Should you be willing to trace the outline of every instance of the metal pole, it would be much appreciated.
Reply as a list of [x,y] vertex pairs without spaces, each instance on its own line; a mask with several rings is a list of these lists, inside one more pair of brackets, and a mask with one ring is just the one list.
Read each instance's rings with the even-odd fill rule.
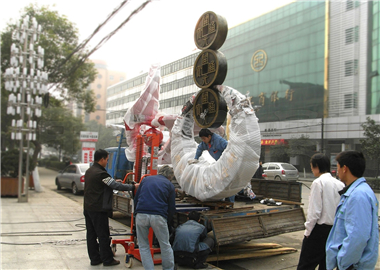
[[[18,197],[18,202],[28,202],[28,198],[22,191],[23,182],[22,171],[23,156],[24,152],[23,141],[24,134],[21,134],[20,145],[19,152],[20,150],[19,159],[19,176]],[[21,111],[20,118],[21,116],[21,121],[24,125],[24,120],[25,106],[19,106],[21,107]],[[27,34],[24,41],[24,45],[23,52],[26,53],[27,50],[28,40],[28,36]],[[26,54],[25,54],[23,58],[22,72],[26,67],[27,63],[27,59]],[[23,86],[22,88],[21,95],[23,105],[25,102],[25,90]],[[24,79],[26,80],[27,75],[23,73]],[[26,191],[25,187],[24,188],[27,195],[27,189]]]
[[321,130],[321,152],[324,153],[325,153],[324,146],[324,116],[322,115]]
[[[26,16],[13,32],[11,37],[17,42],[12,44],[11,51],[10,67],[6,69],[5,80],[5,89],[11,92],[8,99],[8,103],[7,114],[11,115],[20,114],[20,120],[12,119],[12,125],[11,140],[20,140],[19,152],[18,183],[18,202],[28,202],[29,176],[29,165],[30,140],[35,140],[36,136],[35,131],[37,127],[37,122],[31,120],[33,115],[33,108],[35,117],[41,117],[41,111],[42,97],[38,96],[46,93],[46,85],[49,75],[45,72],[40,72],[44,65],[43,56],[44,58],[44,49],[38,46],[38,52],[34,52],[34,43],[38,41],[39,36],[41,32],[41,27],[33,17],[31,26],[29,23],[29,16]],[[24,185],[23,177],[23,159],[25,149],[27,157],[26,162],[26,181]],[[26,127],[24,122],[25,118],[25,113],[28,114]],[[27,141],[27,145],[24,150],[24,135]],[[28,70],[28,60],[30,65]],[[35,68],[37,64],[38,69]],[[12,92],[16,93],[15,96]],[[21,67],[21,73],[19,64]]]

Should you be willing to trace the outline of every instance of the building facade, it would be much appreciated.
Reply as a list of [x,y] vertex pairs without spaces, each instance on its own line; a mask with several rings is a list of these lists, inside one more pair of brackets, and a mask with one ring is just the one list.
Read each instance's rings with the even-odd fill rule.
[[[360,149],[359,139],[363,137],[362,125],[368,116],[380,123],[380,75],[380,37],[380,5],[378,1],[297,1],[229,29],[226,41],[220,50],[226,57],[228,65],[227,77],[223,84],[230,86],[252,97],[252,101],[257,110],[262,137],[263,152],[266,160],[270,160],[269,145],[303,136],[315,140],[315,151],[324,151],[332,156],[342,150]],[[192,94],[199,90],[193,82],[193,65],[198,52],[161,67],[162,79],[160,98],[160,109],[166,113],[179,113],[182,106]],[[127,109],[139,95],[144,85],[146,74],[107,88],[107,123],[120,124]]]
[[125,80],[126,76],[125,72],[109,70],[105,61],[99,60],[91,60],[95,65],[97,72],[96,78],[92,84],[90,85],[90,89],[92,89],[95,95],[96,103],[95,107],[96,111],[89,114],[85,114],[84,118],[84,122],[88,122],[94,120],[100,124],[105,125],[106,123],[106,96],[107,88],[115,84]]

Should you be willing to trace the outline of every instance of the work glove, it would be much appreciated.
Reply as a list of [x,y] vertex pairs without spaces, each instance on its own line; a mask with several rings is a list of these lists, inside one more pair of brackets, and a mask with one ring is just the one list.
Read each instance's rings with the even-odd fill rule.
[[196,159],[190,159],[192,160],[188,160],[188,163],[189,165],[198,163],[200,161]]

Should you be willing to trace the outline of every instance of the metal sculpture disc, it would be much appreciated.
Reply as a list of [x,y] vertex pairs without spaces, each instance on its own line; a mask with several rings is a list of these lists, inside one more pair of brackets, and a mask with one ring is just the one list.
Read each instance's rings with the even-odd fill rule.
[[215,128],[221,126],[225,120],[228,111],[227,107],[226,102],[222,96],[217,91],[210,89],[202,89],[194,99],[193,108],[193,113],[194,119],[198,126],[202,128]]
[[223,53],[217,51],[209,50],[205,50],[200,53],[195,61],[193,72],[193,78],[196,85],[200,88],[209,88],[214,85],[221,85],[224,81],[226,77],[227,73],[227,61]]
[[196,45],[198,49],[203,50],[209,49],[214,50],[218,50],[223,44],[227,36],[228,28],[227,22],[225,18],[212,12],[213,11],[208,11],[201,16],[196,25],[194,33],[194,40]]

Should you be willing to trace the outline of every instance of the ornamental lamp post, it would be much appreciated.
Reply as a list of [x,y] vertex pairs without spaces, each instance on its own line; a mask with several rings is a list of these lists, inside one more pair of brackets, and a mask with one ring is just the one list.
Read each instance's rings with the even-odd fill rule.
[[[29,160],[30,140],[36,140],[37,121],[34,120],[41,116],[41,106],[43,102],[43,96],[47,91],[48,74],[42,70],[44,66],[44,49],[39,46],[35,52],[35,45],[38,41],[41,33],[41,27],[34,18],[29,19],[27,15],[20,24],[19,22],[12,34],[13,42],[11,48],[10,66],[5,73],[5,89],[10,92],[8,100],[7,114],[14,117],[11,122],[11,139],[20,141],[19,149],[18,194],[18,202],[28,202],[29,174]],[[22,194],[22,185],[23,181],[22,174],[22,169],[24,146],[24,135],[27,142],[26,151],[26,181],[24,191]]]

